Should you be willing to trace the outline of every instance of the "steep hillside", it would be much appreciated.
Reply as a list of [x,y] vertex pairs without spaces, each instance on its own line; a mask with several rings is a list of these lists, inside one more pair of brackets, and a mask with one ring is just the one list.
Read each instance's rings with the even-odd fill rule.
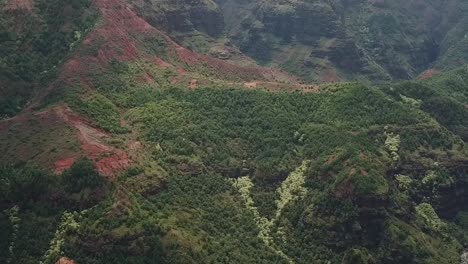
[[[121,82],[116,90],[99,89],[88,95],[68,94],[65,99],[72,108],[88,117],[88,121],[72,121],[69,128],[45,126],[59,139],[68,137],[66,133],[94,131],[89,124],[101,127],[111,138],[100,141],[126,150],[132,161],[128,168],[120,167],[121,173],[102,182],[97,173],[106,174],[98,162],[96,171],[92,162],[80,159],[57,177],[41,169],[10,161],[0,172],[2,182],[1,213],[3,243],[0,248],[0,257],[13,263],[36,263],[38,259],[50,264],[64,256],[81,263],[364,263],[459,263],[460,255],[467,242],[466,201],[468,151],[466,147],[468,111],[468,70],[464,68],[432,79],[372,87],[356,83],[325,85],[314,92],[273,92],[222,87],[200,87],[194,90],[167,86],[152,85]],[[44,165],[44,156],[53,157],[67,145],[30,135],[20,138],[12,136],[28,129],[13,118],[13,124],[2,124],[11,134],[1,133],[2,139],[24,141],[21,153],[28,153],[26,141],[37,138],[39,145],[57,149],[26,157],[30,164]],[[115,72],[102,73],[113,80],[125,80],[134,69],[132,62],[113,62]],[[48,133],[37,125],[36,135]],[[54,111],[71,117],[69,110]],[[80,141],[66,143],[80,146]]]
[[[2,16],[0,32],[4,37],[1,41],[3,55],[1,60],[3,65],[0,83],[3,96],[0,102],[0,112],[2,116],[14,115],[26,106],[35,106],[36,102],[29,102],[34,98],[40,98],[63,85],[73,86],[80,85],[88,86],[92,79],[105,69],[110,61],[127,61],[140,62],[148,65],[148,67],[161,69],[171,72],[178,72],[177,76],[188,74],[183,78],[184,85],[192,80],[196,82],[205,80],[236,81],[278,81],[296,84],[295,78],[278,70],[258,67],[253,61],[243,58],[248,61],[248,65],[240,66],[208,56],[195,53],[177,44],[161,30],[174,23],[168,21],[159,23],[157,27],[150,25],[151,20],[139,16],[130,7],[138,5],[139,1],[101,0],[92,1],[83,0],[71,1],[66,3],[33,1],[30,9],[15,5],[13,0],[2,4]],[[167,17],[172,17],[170,11],[178,7],[173,5],[170,9],[163,9]],[[208,16],[198,14],[205,19],[203,23],[212,23]],[[21,16],[29,14],[25,22]],[[145,76],[150,82],[151,76]],[[175,27],[180,30],[184,27]],[[151,13],[155,18],[157,14]],[[177,77],[173,81],[178,82]],[[184,13],[180,16],[188,15]]]
[[[284,263],[353,264],[400,263],[419,264],[460,263],[460,256],[468,245],[468,147],[468,67],[456,67],[464,63],[465,3],[460,1],[359,1],[127,0],[77,0],[55,1],[0,0],[0,86],[3,95],[0,99],[0,263],[173,263]],[[380,82],[335,82],[356,78],[369,79]],[[387,82],[383,80],[413,78],[424,71],[418,80]],[[307,85],[305,80],[333,83]]]
[[0,2],[0,117],[13,115],[20,111],[25,104],[36,94],[40,92],[52,80],[56,78],[57,67],[72,48],[78,44],[93,24],[96,18],[96,13],[90,8],[91,2],[86,0],[61,2],[57,1],[5,0]]
[[[258,1],[226,0],[211,1],[201,0],[191,1],[183,0],[173,1],[157,0],[97,1],[83,0],[69,1],[64,4],[54,1],[28,1],[4,0],[1,4],[0,41],[2,55],[0,89],[2,96],[0,103],[0,113],[4,116],[11,116],[18,112],[34,97],[41,94],[63,69],[64,63],[70,63],[70,56],[93,64],[86,70],[100,68],[108,60],[148,60],[153,64],[150,57],[156,57],[176,68],[221,80],[298,82],[293,78],[275,69],[283,70],[305,82],[328,82],[351,79],[368,79],[375,81],[394,79],[411,79],[431,68],[436,71],[452,69],[465,64],[467,24],[464,14],[468,11],[468,5],[461,0],[440,1]],[[103,32],[106,27],[121,26],[121,31]],[[73,65],[72,69],[81,73],[85,70]],[[271,68],[262,70],[257,63]],[[104,15],[98,20],[100,12]]]
[[276,65],[310,81],[327,81],[346,78],[367,77],[375,80],[390,79],[405,79],[412,78],[428,68],[450,69],[466,62],[465,42],[467,31],[465,15],[468,7],[465,1],[454,0],[446,1],[435,0],[427,1],[412,0],[408,1],[372,1],[368,0],[346,1],[263,1],[217,0],[225,15],[227,36],[248,55],[266,64]]
[[136,0],[134,1],[129,1],[143,17],[152,25],[160,28],[166,31],[171,32],[177,31],[182,32],[187,32],[197,30],[215,37],[221,35],[224,29],[224,21],[223,16],[217,4],[210,0],[197,0],[193,1],[181,0],[172,1],[168,0],[156,0],[146,1]]
[[[296,78],[278,70],[260,67],[253,63],[246,66],[235,65],[212,57],[195,53],[177,44],[165,33],[154,27],[133,11],[128,3],[120,0],[97,0],[92,2],[72,2],[64,8],[75,6],[83,8],[83,13],[93,14],[93,20],[75,18],[77,24],[87,22],[87,29],[83,31],[74,31],[75,41],[68,46],[49,36],[50,32],[39,35],[33,44],[31,53],[26,53],[24,58],[33,59],[35,55],[45,56],[52,61],[54,54],[43,54],[33,49],[40,43],[57,43],[56,49],[63,48],[61,53],[50,49],[58,54],[56,60],[48,64],[38,65],[44,61],[27,61],[28,65],[35,69],[25,69],[19,64],[12,63],[5,71],[25,70],[28,77],[3,74],[8,78],[0,82],[4,87],[2,100],[3,114],[8,116],[24,109],[18,116],[0,121],[0,127],[3,138],[2,146],[4,150],[2,155],[5,162],[36,161],[48,168],[60,172],[70,167],[75,160],[83,154],[95,162],[100,173],[109,176],[115,176],[116,171],[127,168],[132,160],[128,157],[135,139],[124,139],[125,144],[115,148],[110,142],[120,140],[108,133],[125,134],[129,130],[120,120],[120,107],[123,102],[115,102],[107,98],[114,98],[120,90],[127,86],[137,91],[142,87],[154,88],[177,87],[193,89],[204,86],[256,87],[257,83],[263,84],[270,90],[293,89],[307,89],[308,86],[299,85]],[[65,135],[70,128],[79,130],[61,148],[47,144],[54,142],[53,134]],[[20,134],[26,139],[35,133],[47,136],[40,148],[32,142],[17,142]],[[36,1],[29,9],[20,8],[13,11],[19,13],[30,12],[33,19],[38,18],[36,13],[41,3]],[[58,25],[63,22],[60,15],[57,21],[51,17],[53,13],[44,13],[43,19],[52,21]],[[23,56],[13,49],[8,56],[15,60]],[[25,38],[14,43],[19,47],[32,40]],[[65,38],[69,36],[59,31],[56,37]],[[5,12],[12,12],[9,3],[5,4]],[[23,84],[8,86],[14,79]],[[12,14],[11,21],[19,21],[20,17]],[[49,12],[52,6],[44,7]],[[43,69],[50,67],[51,73]],[[38,122],[42,126],[34,127]],[[21,129],[16,129],[12,130],[16,125]],[[50,127],[44,124],[55,124]],[[55,154],[49,155],[49,151]]]

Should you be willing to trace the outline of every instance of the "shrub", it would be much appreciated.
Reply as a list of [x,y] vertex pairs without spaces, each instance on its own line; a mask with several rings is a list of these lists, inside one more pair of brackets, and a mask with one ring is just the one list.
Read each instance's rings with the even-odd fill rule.
[[73,193],[77,193],[82,191],[86,189],[90,189],[92,190],[103,186],[104,182],[103,178],[99,174],[96,169],[92,161],[88,159],[84,158],[77,161],[73,164],[71,168],[63,173],[63,180],[66,190]]
[[6,202],[24,205],[37,200],[48,193],[50,185],[54,182],[52,175],[41,169],[34,167],[26,166],[22,168],[17,168],[9,166],[10,167],[0,167],[0,202]]

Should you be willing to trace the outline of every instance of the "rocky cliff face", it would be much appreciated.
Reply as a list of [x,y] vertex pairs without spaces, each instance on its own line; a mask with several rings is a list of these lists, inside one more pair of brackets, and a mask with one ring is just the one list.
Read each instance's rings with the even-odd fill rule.
[[[428,68],[435,66],[442,68],[452,65],[456,56],[462,54],[464,45],[459,44],[467,32],[462,14],[467,5],[458,0],[442,1],[438,0],[426,1],[415,0],[407,1],[365,0],[303,1],[267,1],[219,0],[217,2],[223,11],[226,23],[226,31],[229,37],[246,53],[257,60],[279,66],[309,80],[324,80],[324,74],[331,70],[336,72],[337,77],[345,78],[363,76],[373,79],[408,79],[416,76]],[[463,57],[457,65],[465,61]]]
[[161,28],[169,32],[179,31],[180,32],[189,32],[195,30],[203,32],[211,36],[218,36],[224,31],[224,21],[223,16],[218,7],[217,4],[209,0],[138,0],[134,1],[129,1],[142,16],[152,25],[156,27]]

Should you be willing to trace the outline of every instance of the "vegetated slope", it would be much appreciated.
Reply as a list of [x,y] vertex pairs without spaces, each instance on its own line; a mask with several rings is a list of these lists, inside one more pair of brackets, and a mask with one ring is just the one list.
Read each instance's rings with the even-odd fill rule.
[[[190,7],[197,7],[201,15],[220,11],[212,1],[150,1],[144,9],[137,1],[95,0],[90,7],[97,15],[95,22],[58,64],[56,78],[51,78],[23,113],[0,122],[1,155],[0,184],[0,245],[0,263],[53,263],[64,257],[80,263],[458,263],[468,233],[466,199],[468,154],[465,142],[468,138],[468,69],[462,68],[424,80],[371,86],[358,83],[343,83],[309,87],[308,91],[287,92],[305,88],[285,73],[259,67],[242,57],[236,65],[184,48],[170,38],[181,30],[204,32],[212,38],[218,34],[207,29]],[[159,2],[163,15],[180,10],[188,18],[183,27],[158,29],[164,20],[148,23],[152,10]]]
[[[163,32],[152,26],[130,8],[135,1],[130,3],[118,0],[72,1],[66,3],[31,1],[31,8],[25,8],[11,0],[1,4],[2,19],[0,25],[2,52],[2,79],[0,80],[2,96],[0,103],[2,117],[16,114],[36,96],[40,98],[64,83],[85,85],[91,75],[99,75],[99,71],[107,67],[107,63],[113,60],[122,61],[141,61],[149,64],[153,67],[169,68],[180,73],[197,73],[203,79],[216,79],[236,81],[251,81],[255,80],[286,81],[290,83],[297,83],[294,77],[278,70],[258,67],[251,60],[246,67],[238,66],[204,55],[200,55],[178,45]],[[185,77],[184,84],[189,82],[194,78]],[[21,20],[25,14],[27,19]]]
[[[119,145],[136,137],[138,151],[134,154],[132,166],[110,182],[98,182],[91,161],[80,161],[58,178],[35,168],[10,165],[1,170],[2,188],[2,236],[7,238],[1,246],[0,257],[22,263],[33,263],[40,259],[50,264],[65,256],[79,263],[273,263],[457,263],[466,239],[466,181],[468,158],[466,146],[468,71],[464,68],[426,80],[370,87],[357,83],[325,85],[316,93],[290,92],[272,93],[258,89],[248,90],[209,85],[195,89],[157,84],[167,82],[170,76],[156,75],[154,84],[136,83],[135,62],[114,62],[100,77],[108,76],[95,90],[85,95],[70,93],[64,95],[71,108],[88,116],[91,122],[109,131]],[[93,104],[115,105],[101,108],[99,114],[93,114]],[[114,115],[117,108],[118,123],[101,118]],[[117,89],[107,90],[108,85],[111,80],[118,82]],[[42,185],[33,184],[41,178]]]
[[466,41],[467,27],[466,19],[467,5],[465,1],[454,0],[446,1],[435,0],[425,1],[414,0],[406,1],[369,0],[347,1],[266,1],[216,0],[225,15],[226,35],[245,53],[259,61],[285,69],[307,80],[326,81],[340,79],[365,77],[376,80],[389,79],[411,79],[428,68],[449,69],[459,66],[466,62]]
[[36,94],[40,92],[51,80],[55,79],[57,67],[73,47],[80,42],[81,38],[94,23],[96,14],[90,9],[91,1],[44,1],[40,0],[34,1],[6,0],[0,2],[0,113],[0,117],[15,115]]
[[[58,172],[70,167],[75,160],[84,155],[94,161],[98,167],[99,172],[107,176],[114,176],[119,170],[127,168],[131,161],[129,157],[132,147],[139,141],[131,139],[119,139],[106,132],[124,133],[128,130],[121,124],[118,106],[103,96],[95,95],[94,90],[105,91],[110,94],[126,84],[133,87],[144,85],[153,87],[174,86],[187,87],[193,89],[206,84],[215,85],[220,84],[243,87],[243,82],[279,81],[279,84],[271,83],[272,89],[302,89],[295,78],[278,70],[262,68],[252,64],[246,67],[234,65],[208,56],[197,54],[175,43],[163,32],[152,26],[134,12],[125,1],[96,0],[92,1],[73,1],[62,3],[33,1],[27,6],[11,1],[3,3],[4,21],[2,31],[7,38],[2,43],[5,47],[5,66],[0,83],[2,87],[2,115],[11,116],[24,109],[17,117],[0,122],[4,152],[2,156],[5,162],[34,161]],[[39,147],[31,142],[18,142],[17,129],[11,128],[19,125],[26,139],[34,132],[48,136],[43,142],[53,142],[54,136],[68,134],[72,136],[61,149],[44,144]],[[26,23],[20,17],[25,14],[30,14],[29,19],[37,21],[37,25],[12,25],[16,23]],[[65,101],[71,108],[61,105],[43,109],[53,103],[61,104]],[[35,122],[45,126],[34,127]],[[30,113],[41,109],[40,114]],[[79,15],[68,17],[75,12]],[[43,20],[50,24],[41,24]],[[120,62],[130,63],[129,66]]]
[[[51,67],[51,74],[43,72],[26,80],[21,76],[14,77],[30,88],[22,90],[17,86],[8,86],[9,79],[5,81],[5,95],[2,99],[5,107],[4,115],[11,115],[25,107],[23,114],[1,122],[4,152],[2,156],[5,162],[12,163],[19,161],[38,162],[50,169],[60,172],[70,167],[75,160],[84,155],[94,161],[98,167],[99,172],[107,176],[115,176],[116,172],[127,167],[131,163],[130,152],[138,140],[112,136],[107,133],[125,133],[128,129],[121,123],[119,109],[120,102],[113,102],[106,98],[126,85],[135,88],[143,86],[156,87],[178,86],[192,89],[206,85],[222,85],[236,87],[254,87],[262,83],[270,90],[315,88],[311,86],[299,85],[296,78],[278,70],[259,67],[252,63],[248,66],[234,65],[218,59],[195,53],[177,44],[163,32],[152,26],[134,12],[126,2],[117,0],[97,0],[92,2],[71,2],[69,8],[83,8],[82,13],[93,14],[93,17],[82,21],[77,16],[75,24],[87,22],[87,27],[81,31],[74,31],[74,43],[68,44],[48,36],[53,33],[48,32],[31,39],[25,37],[14,42],[18,47],[34,40],[31,48],[35,48],[38,43],[50,43],[63,51],[52,54],[36,52],[41,56],[58,57],[52,62],[41,68]],[[45,142],[51,142],[55,133],[65,134],[70,127],[73,132],[70,142],[80,142],[57,148],[45,145],[39,148],[31,142],[16,143],[18,135],[12,127],[20,123],[25,135],[35,132],[49,136]],[[59,16],[57,21],[50,17],[54,14],[48,6],[42,19],[72,27],[61,20],[63,16]],[[36,18],[40,2],[33,2],[32,9],[13,10],[17,12],[30,12],[32,17]],[[8,58],[17,59],[24,55],[12,49]],[[6,70],[22,70],[22,65],[12,63]],[[58,126],[31,127],[33,123],[54,124]],[[12,1],[5,4],[4,12],[11,12]],[[41,69],[33,60],[30,66],[37,70]],[[12,15],[10,18],[12,23],[21,17]],[[56,35],[62,38],[69,37],[60,31]],[[55,152],[44,162],[47,157],[44,153]],[[41,114],[32,114],[32,112],[40,109]],[[96,90],[107,95],[95,94]],[[7,28],[9,34],[13,34],[12,29]],[[51,103],[58,105],[48,108]],[[27,73],[34,74],[32,69]],[[67,103],[70,109],[62,103]],[[31,154],[41,152],[37,155]]]

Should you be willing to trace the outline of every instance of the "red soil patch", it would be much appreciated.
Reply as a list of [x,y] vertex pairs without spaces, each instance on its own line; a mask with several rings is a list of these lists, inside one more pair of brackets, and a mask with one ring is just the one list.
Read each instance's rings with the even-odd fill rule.
[[101,12],[103,20],[103,25],[98,28],[88,36],[86,42],[91,43],[95,41],[101,41],[103,44],[98,52],[98,60],[101,62],[108,62],[113,59],[116,59],[120,61],[126,61],[136,59],[139,54],[137,46],[136,39],[131,36],[135,34],[144,36],[154,32],[154,28],[145,21],[139,17],[123,2],[116,0],[93,0],[93,5]]
[[100,174],[106,176],[115,176],[117,172],[119,172],[129,167],[131,163],[130,159],[129,158],[125,152],[120,150],[115,150],[113,154],[109,157],[104,158],[99,160],[96,162],[96,166]]
[[185,75],[186,74],[186,70],[182,68],[178,68],[177,70],[177,74],[181,75]]
[[59,174],[68,169],[73,165],[76,160],[75,156],[70,158],[66,158],[61,160],[56,161],[54,165],[55,169],[55,173]]
[[55,264],[76,264],[76,262],[68,258],[64,257],[60,258]]
[[199,84],[197,79],[192,79],[189,83],[189,85],[190,89],[194,89],[198,88]]
[[[88,34],[82,45],[75,56],[66,62],[61,73],[61,79],[68,79],[83,78],[97,70],[105,68],[109,62],[113,60],[124,61],[132,61],[138,59],[143,59],[155,65],[162,67],[171,67],[172,65],[155,56],[145,56],[139,49],[141,40],[136,37],[137,35],[143,39],[149,36],[160,35],[161,33],[135,14],[123,1],[117,0],[93,0],[93,6],[100,11],[101,15],[102,21],[96,29]],[[78,54],[85,53],[86,55]]]
[[195,65],[193,64],[197,64],[202,61],[202,56],[194,53],[187,49],[179,46],[176,50],[179,57],[183,61],[188,64]]
[[257,82],[246,82],[245,84],[244,82],[244,87],[250,89],[257,88]]
[[153,64],[157,65],[162,68],[169,68],[174,66],[170,64],[163,60],[159,58],[155,57],[153,60]]
[[360,171],[362,175],[367,176],[370,174],[365,170],[362,170]]
[[[103,141],[110,136],[103,131],[93,127],[83,118],[75,114],[67,107],[61,107],[53,108],[53,110],[56,114],[61,117],[63,121],[78,130],[79,138],[82,144],[81,148],[88,158],[94,161],[100,174],[109,177],[115,176],[119,172],[129,167],[131,163],[131,161],[125,152],[106,145]],[[59,172],[69,168],[73,163],[71,158],[56,161],[56,171]]]
[[418,76],[417,79],[422,80],[426,80],[431,78],[438,73],[438,71],[434,69],[429,69],[425,71]]
[[21,10],[32,11],[34,5],[33,4],[33,0],[7,0],[4,7],[4,10]]

